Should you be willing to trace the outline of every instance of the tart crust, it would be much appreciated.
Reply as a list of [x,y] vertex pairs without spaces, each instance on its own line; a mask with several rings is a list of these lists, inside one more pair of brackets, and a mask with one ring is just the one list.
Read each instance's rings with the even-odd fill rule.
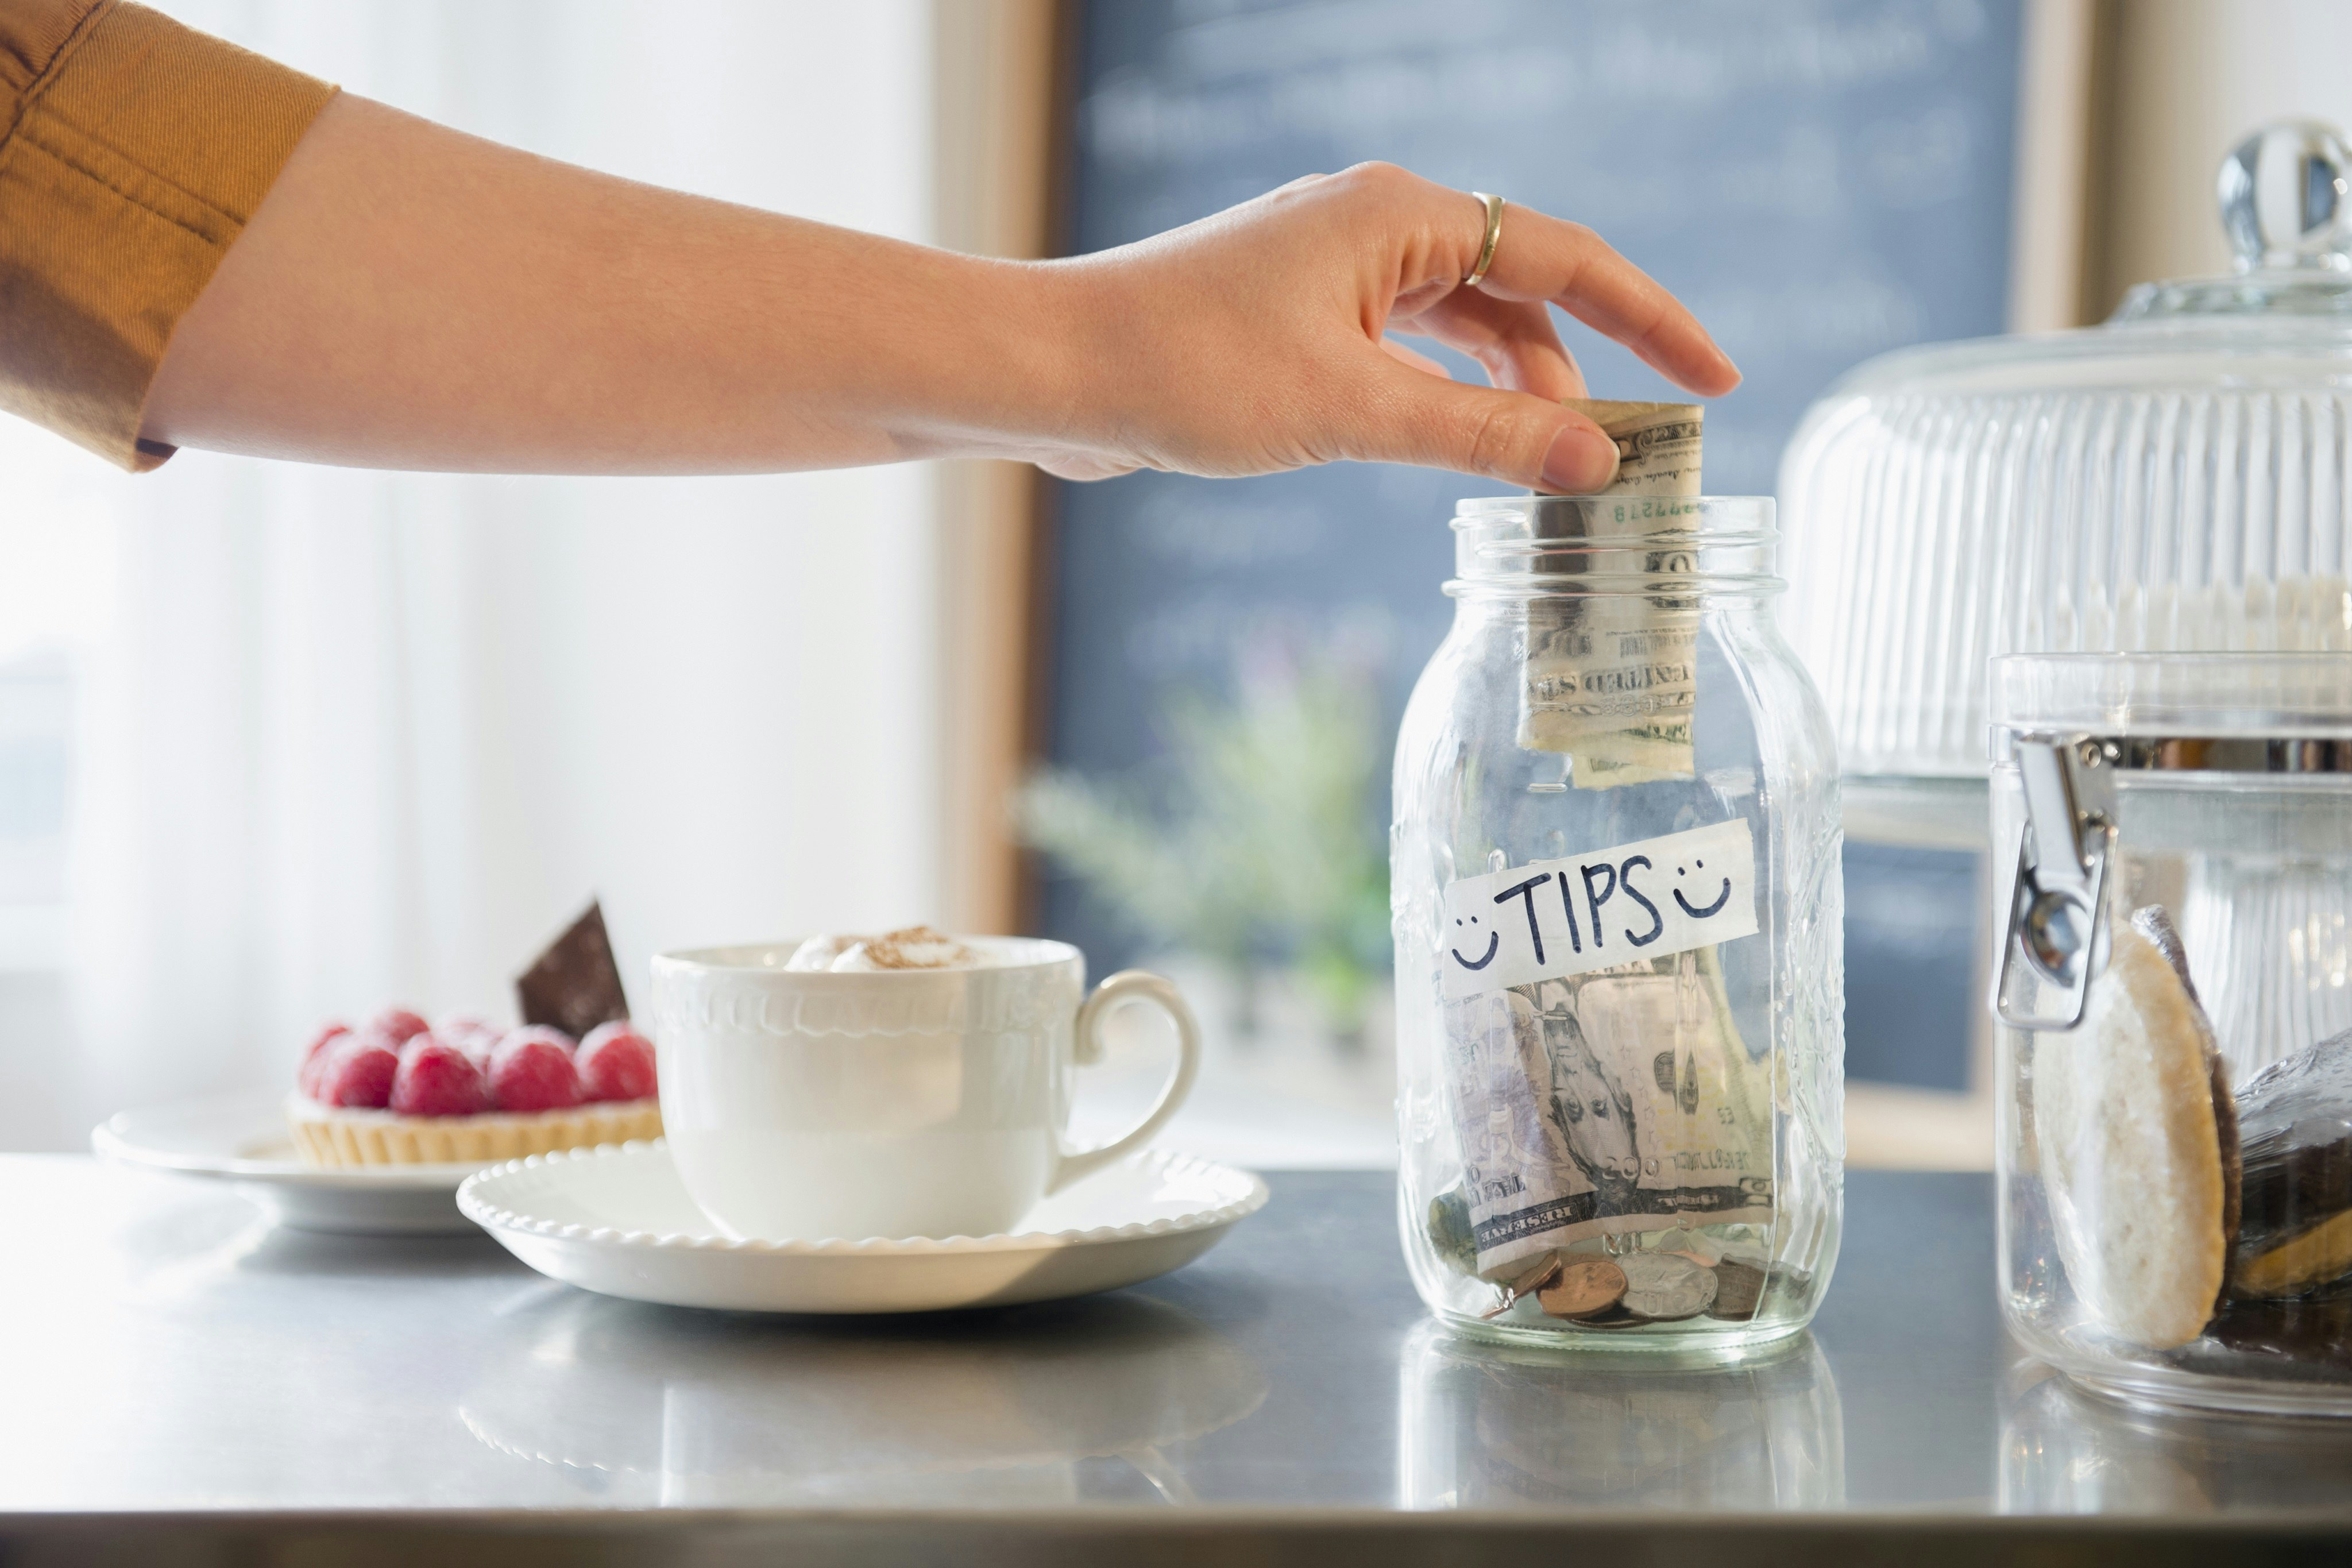
[[467,1116],[409,1117],[386,1110],[326,1107],[296,1091],[286,1101],[286,1115],[298,1150],[306,1163],[329,1168],[434,1163],[485,1163],[568,1149],[658,1138],[663,1132],[657,1099],[594,1103],[534,1113],[484,1113]]

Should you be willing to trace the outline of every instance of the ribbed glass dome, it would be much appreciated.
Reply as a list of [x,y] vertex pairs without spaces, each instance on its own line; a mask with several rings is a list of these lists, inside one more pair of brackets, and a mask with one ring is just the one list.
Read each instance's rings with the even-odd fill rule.
[[1853,800],[1897,837],[1949,838],[1983,821],[1988,660],[2016,653],[2352,649],[2352,193],[2345,140],[2332,127],[2294,121],[2252,135],[2223,163],[2219,193],[2238,268],[2223,278],[2142,285],[2105,325],[2084,331],[1927,346],[1867,361],[1812,407],[1784,458],[1780,484],[1790,595],[1784,624],[1828,700]]

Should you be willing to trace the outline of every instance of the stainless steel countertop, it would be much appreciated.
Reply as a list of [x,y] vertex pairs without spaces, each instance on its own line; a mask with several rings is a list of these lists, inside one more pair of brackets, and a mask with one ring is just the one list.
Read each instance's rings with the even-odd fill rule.
[[1047,1563],[1182,1543],[1210,1555],[1286,1542],[1306,1559],[1343,1546],[1356,1563],[1418,1561],[1466,1531],[1517,1542],[1571,1522],[1582,1541],[1806,1542],[1933,1536],[1942,1552],[2008,1551],[2053,1533],[2103,1541],[2137,1522],[2206,1563],[2242,1546],[2342,1548],[2352,1529],[2352,1423],[2276,1424],[2142,1415],[2074,1394],[2007,1342],[1993,1303],[1990,1188],[1985,1177],[1863,1173],[1851,1176],[1844,1254],[1815,1329],[1782,1352],[1737,1369],[1672,1369],[1641,1357],[1547,1358],[1461,1344],[1426,1321],[1401,1266],[1386,1174],[1275,1173],[1273,1204],[1196,1265],[1141,1288],[1076,1301],[932,1319],[793,1321],[649,1307],[586,1294],[534,1276],[487,1238],[362,1239],[271,1229],[237,1196],[70,1157],[5,1157],[0,1173],[9,1241],[0,1306],[0,1561],[16,1548],[142,1530],[152,1562],[291,1529],[456,1544],[542,1531],[663,1561],[731,1561],[721,1544],[792,1543],[814,1563],[925,1555]]

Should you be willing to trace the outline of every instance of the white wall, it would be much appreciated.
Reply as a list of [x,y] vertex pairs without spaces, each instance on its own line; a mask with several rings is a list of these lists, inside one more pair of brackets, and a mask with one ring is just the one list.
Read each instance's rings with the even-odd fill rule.
[[[8,976],[0,1003],[0,1147],[70,1147],[114,1104],[285,1077],[301,1036],[322,1016],[360,1014],[388,999],[508,1012],[510,977],[593,891],[601,894],[635,998],[646,1003],[646,955],[660,948],[933,916],[938,906],[932,479],[921,468],[699,481],[501,479],[350,473],[184,453],[155,476],[130,480],[51,441],[39,458],[113,536],[108,610],[89,650],[72,869],[71,1024],[60,1028],[56,977]],[[653,0],[162,0],[164,10],[361,92],[477,132],[633,177],[913,238],[929,237],[929,9],[919,0],[668,3]]]

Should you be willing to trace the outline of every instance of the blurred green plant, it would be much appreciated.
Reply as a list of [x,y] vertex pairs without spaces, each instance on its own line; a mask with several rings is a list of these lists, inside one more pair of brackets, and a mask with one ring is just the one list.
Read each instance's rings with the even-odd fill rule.
[[1374,815],[1377,785],[1389,757],[1378,697],[1364,671],[1320,664],[1242,681],[1234,699],[1181,694],[1162,710],[1166,762],[1136,779],[1106,782],[1064,770],[1041,770],[1020,792],[1016,816],[1024,839],[1070,871],[1112,914],[1157,944],[1214,961],[1234,984],[1245,1026],[1259,972],[1286,966],[1300,978],[1339,1038],[1359,1039],[1372,989],[1390,967],[1387,865]]

